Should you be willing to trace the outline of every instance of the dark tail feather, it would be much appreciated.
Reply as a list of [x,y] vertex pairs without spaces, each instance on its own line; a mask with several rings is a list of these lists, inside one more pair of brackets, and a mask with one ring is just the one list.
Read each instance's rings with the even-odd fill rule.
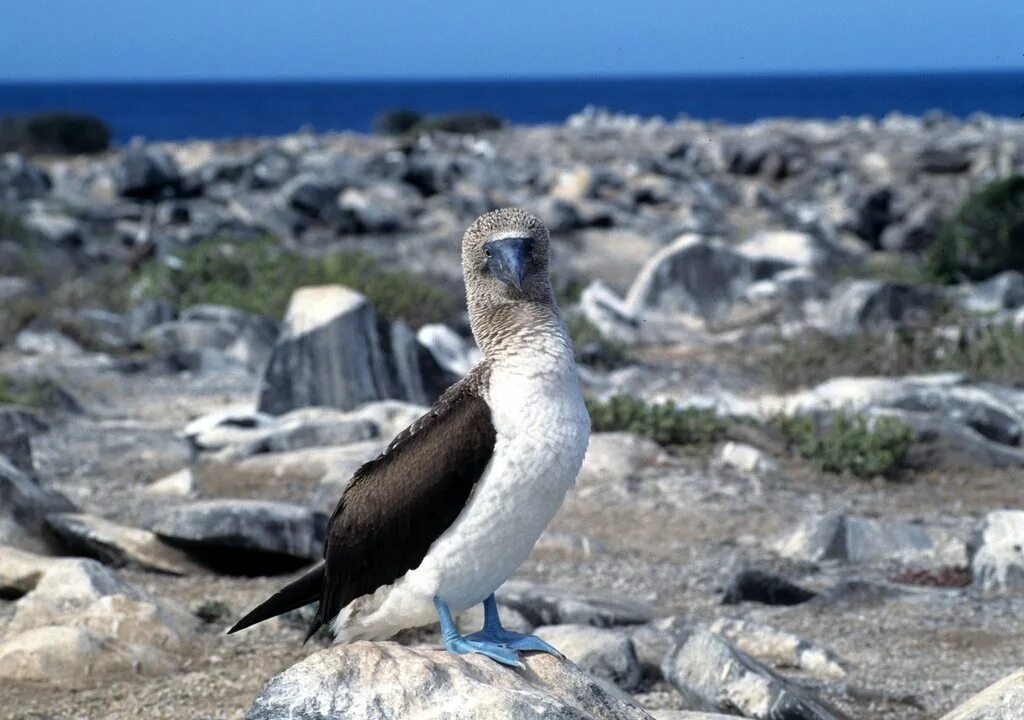
[[227,633],[231,634],[290,611],[311,604],[320,598],[323,587],[325,575],[325,564],[321,562],[298,579],[287,585],[251,611],[236,623]]

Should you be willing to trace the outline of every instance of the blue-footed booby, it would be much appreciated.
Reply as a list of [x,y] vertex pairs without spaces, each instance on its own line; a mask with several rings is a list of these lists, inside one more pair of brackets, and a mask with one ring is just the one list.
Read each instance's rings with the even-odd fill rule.
[[[520,665],[519,651],[558,652],[539,639],[502,628],[493,592],[519,568],[556,512],[579,472],[589,439],[590,423],[581,393],[572,346],[553,296],[548,270],[549,232],[539,218],[519,209],[501,209],[481,216],[466,230],[462,242],[462,262],[471,328],[484,359],[442,395],[430,411],[396,436],[382,454],[356,471],[329,521],[323,562],[247,614],[228,632],[234,632],[293,609],[320,601],[307,638],[329,622],[339,642],[388,638],[403,629],[429,624],[437,614],[445,647],[456,654],[480,653],[507,665]],[[451,615],[484,603],[484,628],[467,636],[461,636]]]

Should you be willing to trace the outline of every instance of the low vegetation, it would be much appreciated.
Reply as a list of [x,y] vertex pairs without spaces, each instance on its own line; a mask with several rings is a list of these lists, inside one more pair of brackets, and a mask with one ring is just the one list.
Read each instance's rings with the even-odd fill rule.
[[325,284],[341,284],[365,294],[379,314],[388,318],[400,318],[415,327],[426,323],[450,320],[459,308],[455,296],[419,277],[405,273],[383,270],[375,259],[361,252],[341,252],[315,258],[282,249],[274,238],[266,238],[244,243],[238,243],[223,239],[211,239],[180,255],[180,263],[151,263],[142,270],[136,286],[142,296],[167,298],[181,308],[203,303],[223,304],[276,318],[282,317],[292,292],[298,287]]
[[50,408],[60,405],[60,391],[57,385],[51,381],[44,379],[33,379],[26,382],[19,382],[0,372],[0,405],[15,405],[32,408]]
[[582,315],[575,313],[568,315],[565,319],[567,329],[573,341],[577,362],[601,369],[610,370],[629,364],[631,359],[627,344],[605,337],[600,330]]
[[726,431],[727,423],[712,410],[693,408],[679,408],[670,402],[651,404],[624,394],[618,394],[605,401],[587,397],[586,403],[590,414],[593,432],[628,431],[650,438],[661,445],[670,447],[685,446],[706,446],[720,439]]
[[823,471],[868,478],[878,476],[893,477],[903,468],[905,459],[914,439],[914,431],[898,418],[881,417],[868,421],[864,417],[838,412],[824,419],[803,415],[777,417],[774,423],[792,452],[811,462]]
[[969,197],[944,225],[937,240],[928,251],[927,262],[930,273],[937,280],[947,282],[963,280],[981,281],[1005,270],[1024,271],[1024,176],[1015,176],[990,183]]
[[817,335],[790,342],[758,361],[781,391],[810,387],[837,376],[897,376],[938,372],[962,372],[975,381],[987,381],[1020,386],[1024,381],[1024,332],[1009,325],[986,327],[960,323],[959,339],[951,339],[926,328],[906,329],[883,333],[861,333],[847,337]]
[[374,121],[373,128],[376,133],[386,135],[415,135],[436,132],[456,134],[476,134],[501,129],[504,125],[503,119],[488,113],[456,113],[444,115],[426,116],[411,110],[402,109],[383,114]]
[[111,136],[109,129],[101,120],[90,116],[64,113],[49,113],[32,115],[0,117],[0,152],[19,152],[29,154],[90,154],[104,151],[109,147]]

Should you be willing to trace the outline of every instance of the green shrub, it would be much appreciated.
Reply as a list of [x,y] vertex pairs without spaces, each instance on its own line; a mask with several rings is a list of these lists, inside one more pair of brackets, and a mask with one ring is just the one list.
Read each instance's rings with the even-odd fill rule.
[[422,115],[414,111],[405,109],[401,109],[385,113],[374,120],[373,129],[375,133],[383,135],[400,135],[412,132],[415,127],[422,121]]
[[282,316],[293,291],[304,285],[341,284],[363,293],[382,317],[403,319],[414,327],[427,323],[449,320],[459,307],[454,295],[411,274],[383,270],[373,258],[361,252],[341,252],[317,258],[309,257],[282,249],[273,237],[240,244],[222,239],[211,239],[182,254],[180,267],[172,267],[164,263],[151,263],[143,269],[136,286],[142,296],[167,298],[181,308],[202,303],[222,304],[277,318]]
[[928,252],[927,263],[931,275],[939,281],[948,282],[966,279],[977,281],[986,279],[1004,270],[1024,271],[1024,176],[1016,176],[992,182],[968,198],[954,215],[943,226],[937,240]]
[[631,360],[628,348],[624,343],[605,337],[596,326],[580,314],[570,314],[565,319],[567,329],[572,339],[577,362],[605,369],[614,369],[628,364]]
[[403,109],[386,113],[377,118],[373,123],[374,131],[379,134],[392,135],[417,134],[436,132],[459,134],[475,134],[501,129],[505,122],[497,116],[487,113],[464,112],[433,116],[424,116],[414,111]]
[[0,152],[13,152],[55,154],[85,154],[101,152],[107,149],[110,143],[110,131],[101,120],[89,116],[65,113],[51,113],[34,115],[0,117]]
[[589,397],[585,400],[590,414],[593,432],[627,431],[645,436],[664,446],[684,446],[707,445],[721,438],[726,429],[726,422],[711,410],[692,408],[679,408],[670,402],[651,404],[624,394],[618,394],[604,401]]
[[870,423],[862,417],[839,412],[834,414],[819,426],[812,417],[801,415],[776,418],[775,425],[785,439],[789,448],[799,456],[812,462],[823,471],[855,475],[859,477],[892,476],[902,468],[906,454],[915,439],[911,428],[897,418],[881,417]]

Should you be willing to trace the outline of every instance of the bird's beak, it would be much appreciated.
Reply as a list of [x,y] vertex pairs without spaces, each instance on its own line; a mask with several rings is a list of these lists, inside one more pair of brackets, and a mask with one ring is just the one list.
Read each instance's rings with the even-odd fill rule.
[[521,292],[529,265],[532,246],[532,239],[512,237],[491,241],[485,245],[485,249],[488,253],[488,266],[492,273],[505,284],[512,286]]

